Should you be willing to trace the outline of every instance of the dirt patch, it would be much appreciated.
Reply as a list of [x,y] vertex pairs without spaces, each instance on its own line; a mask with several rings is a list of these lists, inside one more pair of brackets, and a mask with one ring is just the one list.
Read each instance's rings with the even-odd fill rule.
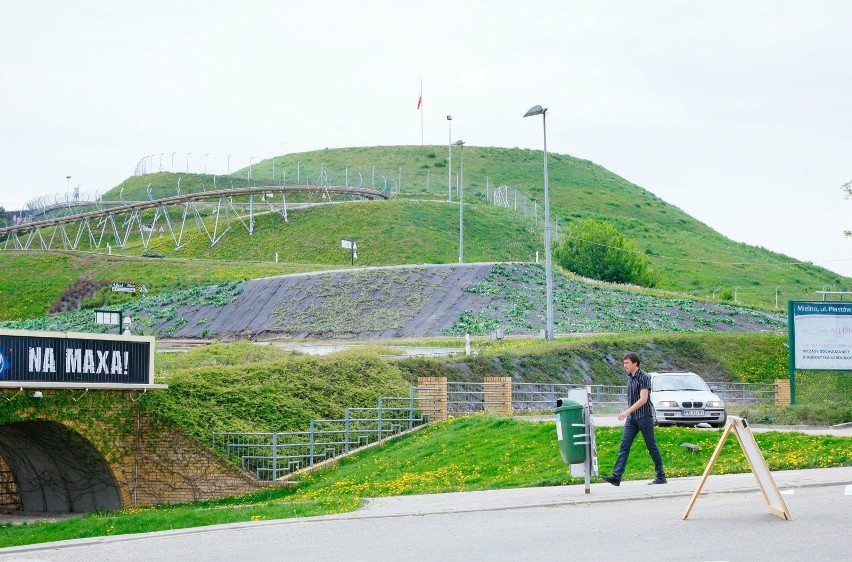
[[110,284],[106,281],[95,281],[88,277],[80,277],[73,282],[53,304],[48,312],[52,314],[75,311],[79,310],[83,300],[90,298],[102,288]]

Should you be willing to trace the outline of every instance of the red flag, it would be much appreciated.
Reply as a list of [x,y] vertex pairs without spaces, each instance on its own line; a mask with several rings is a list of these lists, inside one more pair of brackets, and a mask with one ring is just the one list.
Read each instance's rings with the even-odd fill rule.
[[418,111],[421,108],[422,104],[422,95],[421,93],[418,99],[417,106]]

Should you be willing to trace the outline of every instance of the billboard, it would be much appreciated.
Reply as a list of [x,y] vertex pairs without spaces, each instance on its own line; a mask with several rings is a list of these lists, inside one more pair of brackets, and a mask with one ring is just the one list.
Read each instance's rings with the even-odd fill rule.
[[791,352],[794,370],[852,370],[852,303],[819,301],[813,302],[792,301],[788,310],[791,340]]
[[153,384],[155,341],[153,337],[51,332],[0,330],[0,387],[67,388],[71,387],[112,388],[140,388],[163,387]]

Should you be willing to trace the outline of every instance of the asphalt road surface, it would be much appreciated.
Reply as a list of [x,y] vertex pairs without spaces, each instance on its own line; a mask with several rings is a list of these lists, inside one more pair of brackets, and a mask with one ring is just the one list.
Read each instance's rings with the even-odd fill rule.
[[[27,552],[0,551],[0,560],[54,561],[131,560],[161,561],[220,560],[465,560],[612,560],[619,559],[676,561],[769,560],[779,561],[798,560],[821,561],[848,560],[852,547],[852,486],[841,484],[782,489],[792,520],[787,521],[770,514],[760,493],[756,489],[701,495],[687,520],[681,519],[690,497],[667,494],[662,486],[647,487],[643,482],[633,482],[636,494],[595,483],[592,492],[598,499],[586,502],[581,494],[576,503],[510,507],[496,503],[459,512],[426,509],[423,515],[369,508],[347,515],[243,524],[113,538],[86,544],[44,548]],[[577,493],[582,487],[553,488],[553,494]]]

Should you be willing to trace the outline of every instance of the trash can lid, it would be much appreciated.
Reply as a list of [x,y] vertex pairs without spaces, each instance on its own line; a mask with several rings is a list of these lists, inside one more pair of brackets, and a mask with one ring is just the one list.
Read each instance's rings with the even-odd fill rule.
[[557,401],[557,409],[574,409],[583,408],[583,405],[573,400],[565,398],[558,398]]

